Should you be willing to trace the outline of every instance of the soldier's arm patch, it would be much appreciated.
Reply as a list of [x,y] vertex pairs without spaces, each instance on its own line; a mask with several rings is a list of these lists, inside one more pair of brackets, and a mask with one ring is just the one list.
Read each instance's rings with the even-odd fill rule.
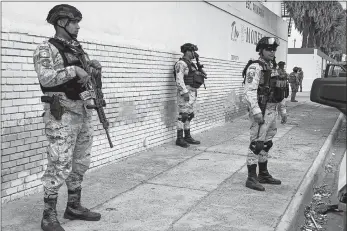
[[49,50],[47,49],[41,49],[39,53],[39,57],[42,58],[49,58],[50,57]]
[[247,81],[248,83],[252,83],[253,79],[255,76],[255,67],[254,69],[250,69],[247,74]]
[[177,74],[182,73],[184,74],[184,69],[185,71],[184,65],[181,63],[177,63],[175,69],[175,70]]
[[51,60],[47,58],[44,58],[40,60],[42,66],[48,68],[50,68],[52,66],[51,61]]

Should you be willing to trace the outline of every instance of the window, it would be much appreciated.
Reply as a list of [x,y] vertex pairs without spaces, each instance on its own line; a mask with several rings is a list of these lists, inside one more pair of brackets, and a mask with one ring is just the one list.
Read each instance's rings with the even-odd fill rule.
[[332,76],[335,77],[339,77],[339,73],[343,70],[342,69],[340,66],[334,66]]

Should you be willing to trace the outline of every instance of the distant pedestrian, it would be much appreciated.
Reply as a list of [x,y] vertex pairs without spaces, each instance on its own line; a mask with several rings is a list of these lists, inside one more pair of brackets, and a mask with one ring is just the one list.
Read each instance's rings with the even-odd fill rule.
[[302,83],[304,76],[304,74],[301,67],[300,66],[298,72],[298,76],[299,82],[300,92],[302,92]]
[[291,102],[297,102],[299,101],[295,100],[296,94],[298,90],[299,83],[298,72],[298,67],[294,67],[292,73],[290,73],[289,78],[289,82],[291,86],[291,92],[292,90],[291,98]]

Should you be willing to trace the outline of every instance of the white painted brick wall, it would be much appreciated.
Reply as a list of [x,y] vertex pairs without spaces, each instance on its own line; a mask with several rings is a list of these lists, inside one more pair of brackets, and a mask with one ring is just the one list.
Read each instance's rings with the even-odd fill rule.
[[[109,148],[106,136],[96,115],[93,120],[95,133],[91,168],[96,168],[130,155],[161,144],[172,141],[176,135],[175,125],[176,117],[176,88],[172,71],[174,64],[181,55],[167,52],[118,46],[114,44],[95,44],[91,42],[83,42],[83,46],[92,59],[98,59],[103,66],[103,90],[107,104],[105,112],[110,124],[109,131],[115,146],[113,150]],[[33,52],[37,45],[47,38],[36,35],[5,31],[2,35],[1,95],[2,99],[1,109],[2,119],[1,123],[2,161],[2,203],[43,190],[40,179],[46,167],[47,162],[46,147],[48,143],[44,134],[44,125],[41,116],[43,112],[40,100],[41,93],[32,58]],[[241,71],[245,64],[201,57],[201,61],[205,66],[208,77],[206,84],[207,89],[201,88],[198,93],[197,111],[196,116],[192,123],[192,132],[199,132],[221,124],[245,113],[245,105],[240,101],[241,85]],[[146,138],[147,147],[142,146]]]

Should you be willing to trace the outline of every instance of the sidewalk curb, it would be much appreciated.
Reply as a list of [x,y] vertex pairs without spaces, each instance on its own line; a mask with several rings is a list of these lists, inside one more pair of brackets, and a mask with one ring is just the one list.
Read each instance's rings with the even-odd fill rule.
[[303,211],[306,205],[304,204],[305,199],[310,198],[312,193],[313,185],[318,181],[319,175],[318,173],[322,170],[324,161],[333,143],[337,136],[338,132],[341,127],[344,117],[345,117],[343,113],[340,114],[336,121],[334,126],[319,152],[318,156],[316,158],[307,172],[300,185],[297,191],[289,204],[274,231],[293,231],[298,229],[297,225],[300,224],[300,219],[298,219],[298,215]]

